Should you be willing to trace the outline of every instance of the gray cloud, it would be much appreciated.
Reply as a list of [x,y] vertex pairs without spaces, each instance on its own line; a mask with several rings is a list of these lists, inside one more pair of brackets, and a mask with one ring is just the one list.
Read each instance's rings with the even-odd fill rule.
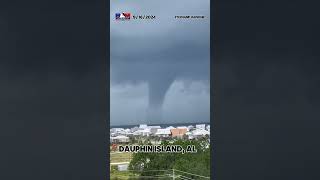
[[[141,0],[138,2],[112,2],[111,5],[111,70],[111,86],[119,84],[128,84],[147,83],[148,106],[149,112],[147,119],[154,119],[154,122],[162,119],[159,115],[164,109],[163,105],[167,92],[176,80],[191,81],[198,81],[209,80],[210,50],[209,5],[209,1],[198,1],[192,0],[171,2],[171,1],[152,2]],[[144,20],[116,21],[114,15],[118,12],[129,12],[134,15],[156,15],[156,20]],[[175,15],[204,15],[206,19],[174,19]]]
[[[179,123],[184,122],[209,122],[210,104],[209,100],[210,98],[208,82],[193,81],[189,83],[182,81],[175,81],[170,87],[170,88],[166,94],[163,105],[163,119],[162,123],[171,123],[175,122]],[[148,107],[148,87],[147,83],[140,83],[133,86],[131,85],[116,85],[111,87],[111,124],[116,125],[122,125],[147,123],[146,116],[148,115],[146,110]]]

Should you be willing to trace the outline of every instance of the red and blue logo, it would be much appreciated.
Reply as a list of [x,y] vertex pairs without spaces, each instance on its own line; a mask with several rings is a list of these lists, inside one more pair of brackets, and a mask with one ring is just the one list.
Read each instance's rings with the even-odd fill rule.
[[130,15],[131,17],[130,13],[126,13],[122,12],[124,13],[116,13],[115,16],[116,20],[130,20]]

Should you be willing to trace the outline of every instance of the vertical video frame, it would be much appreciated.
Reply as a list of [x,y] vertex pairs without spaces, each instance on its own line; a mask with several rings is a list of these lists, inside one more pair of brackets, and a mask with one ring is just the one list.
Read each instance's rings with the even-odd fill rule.
[[163,0],[159,1],[141,0],[127,0],[115,1],[111,0],[110,5],[110,118],[110,174],[106,175],[113,179],[180,179],[184,180],[197,179],[210,179],[211,175],[210,132],[210,0]]

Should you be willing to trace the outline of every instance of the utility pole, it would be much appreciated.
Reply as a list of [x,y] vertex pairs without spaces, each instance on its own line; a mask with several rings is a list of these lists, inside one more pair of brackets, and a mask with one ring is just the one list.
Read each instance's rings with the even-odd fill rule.
[[175,180],[175,172],[173,168],[173,180]]

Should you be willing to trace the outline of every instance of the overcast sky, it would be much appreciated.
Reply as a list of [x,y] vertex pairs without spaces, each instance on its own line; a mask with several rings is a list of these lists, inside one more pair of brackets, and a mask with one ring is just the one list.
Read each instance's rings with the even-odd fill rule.
[[[181,0],[171,1],[167,0],[157,1],[149,1],[145,0],[131,1],[123,0],[125,1],[111,1],[110,29],[111,33],[111,95],[111,125],[124,125],[145,123],[148,122],[147,110],[151,105],[162,106],[162,123],[207,122],[209,122],[210,105],[209,82],[210,48],[209,44],[210,40],[209,13],[210,15],[209,0]],[[142,20],[116,21],[114,15],[118,12],[129,12],[133,15],[153,15],[157,18],[153,20]],[[206,17],[203,19],[175,19],[175,15],[201,15]]]

